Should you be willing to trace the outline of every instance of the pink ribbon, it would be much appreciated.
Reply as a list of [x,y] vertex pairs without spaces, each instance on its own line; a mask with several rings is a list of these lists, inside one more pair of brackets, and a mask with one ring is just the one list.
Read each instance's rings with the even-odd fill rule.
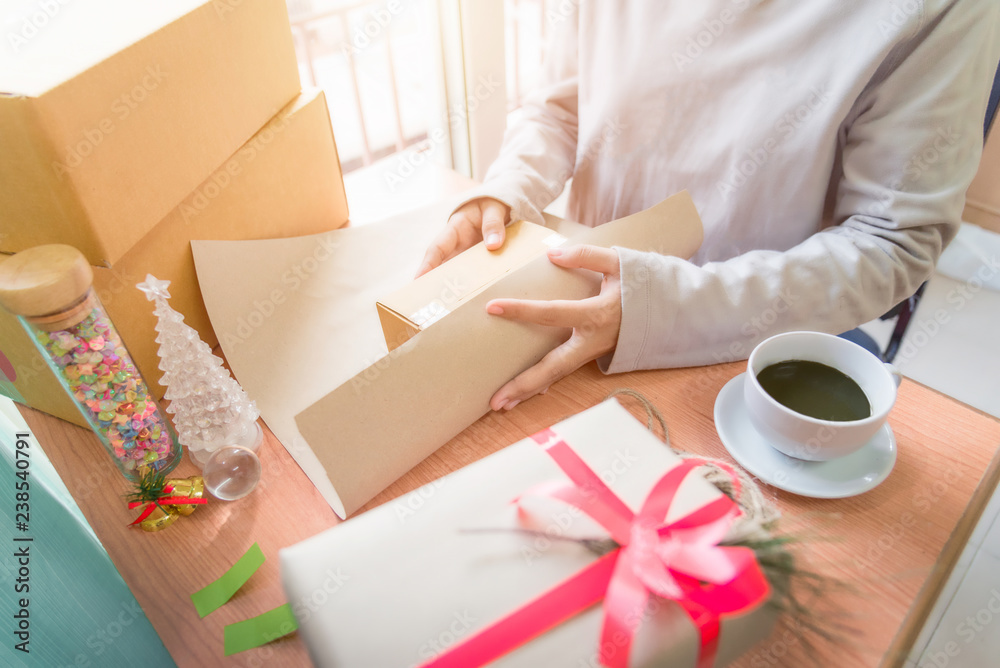
[[[485,627],[420,668],[464,668],[488,664],[602,600],[604,613],[599,652],[601,664],[610,668],[628,668],[632,643],[652,595],[677,602],[696,626],[700,640],[697,668],[711,668],[716,656],[721,615],[743,613],[767,599],[771,590],[750,548],[718,546],[739,511],[738,507],[725,495],[668,524],[665,518],[685,477],[706,461],[690,458],[664,475],[655,485],[636,514],[623,503],[564,441],[548,428],[533,436],[572,481],[548,484],[533,491],[577,507],[603,526],[620,547],[515,611]],[[738,485],[733,470],[726,469]]]

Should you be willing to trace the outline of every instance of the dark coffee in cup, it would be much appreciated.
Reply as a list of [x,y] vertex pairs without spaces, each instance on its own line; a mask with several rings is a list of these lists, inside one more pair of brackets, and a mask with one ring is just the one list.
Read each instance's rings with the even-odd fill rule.
[[864,391],[857,382],[839,370],[816,361],[793,359],[770,364],[757,374],[757,379],[761,386],[771,397],[784,406],[803,415],[822,420],[843,422],[865,419],[872,415],[871,405]]
[[[788,456],[809,461],[825,461],[848,455],[860,449],[882,429],[895,401],[901,377],[895,368],[885,364],[865,349],[843,338],[818,332],[801,331],[778,334],[758,344],[748,359],[744,387],[744,402],[753,427],[775,449]],[[847,395],[847,407],[838,408],[835,415],[828,412],[835,400],[843,400]],[[772,373],[777,377],[781,392],[769,382],[770,390],[766,389],[760,377],[766,382]],[[790,367],[792,373],[777,373]],[[776,368],[763,375],[771,366]]]

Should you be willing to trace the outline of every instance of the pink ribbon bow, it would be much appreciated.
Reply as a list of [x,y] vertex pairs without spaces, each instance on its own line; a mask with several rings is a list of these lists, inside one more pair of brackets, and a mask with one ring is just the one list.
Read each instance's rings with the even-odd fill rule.
[[[563,440],[548,428],[533,436],[572,481],[545,485],[543,494],[574,506],[604,526],[619,547],[524,606],[484,628],[420,668],[465,668],[486,665],[604,599],[604,615],[599,652],[601,664],[610,668],[628,668],[632,641],[646,611],[650,594],[679,603],[695,625],[701,638],[697,668],[711,668],[716,656],[721,615],[745,612],[767,599],[771,590],[750,548],[719,546],[740,509],[725,495],[668,524],[665,519],[684,478],[704,461],[690,458],[664,475],[655,485],[636,514],[622,502]],[[728,471],[738,486],[735,474]]]

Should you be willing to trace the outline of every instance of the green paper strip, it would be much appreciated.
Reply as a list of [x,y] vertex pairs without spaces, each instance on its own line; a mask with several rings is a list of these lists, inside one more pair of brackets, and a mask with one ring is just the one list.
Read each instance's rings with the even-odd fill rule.
[[265,557],[256,541],[247,551],[229,570],[216,580],[200,590],[191,595],[191,599],[200,617],[203,618],[229,601],[265,561]]
[[298,628],[297,624],[289,604],[284,604],[272,610],[252,618],[243,621],[228,625],[224,629],[224,644],[226,656],[264,645],[293,632]]

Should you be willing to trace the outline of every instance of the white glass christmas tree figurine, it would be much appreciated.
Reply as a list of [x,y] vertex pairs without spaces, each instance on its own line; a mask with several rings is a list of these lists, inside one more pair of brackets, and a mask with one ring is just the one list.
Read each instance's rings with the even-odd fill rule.
[[222,365],[222,360],[215,355],[194,329],[183,322],[183,316],[167,304],[169,283],[147,274],[146,281],[137,285],[155,305],[154,312],[158,319],[155,328],[158,334],[155,340],[159,344],[160,368],[164,373],[160,381],[166,388],[165,398],[171,402],[166,410],[174,415],[173,421],[181,444],[188,447],[192,460],[202,467],[212,453],[225,446],[234,445],[246,447],[256,452],[262,440],[262,432],[256,421],[259,415],[255,404]]

